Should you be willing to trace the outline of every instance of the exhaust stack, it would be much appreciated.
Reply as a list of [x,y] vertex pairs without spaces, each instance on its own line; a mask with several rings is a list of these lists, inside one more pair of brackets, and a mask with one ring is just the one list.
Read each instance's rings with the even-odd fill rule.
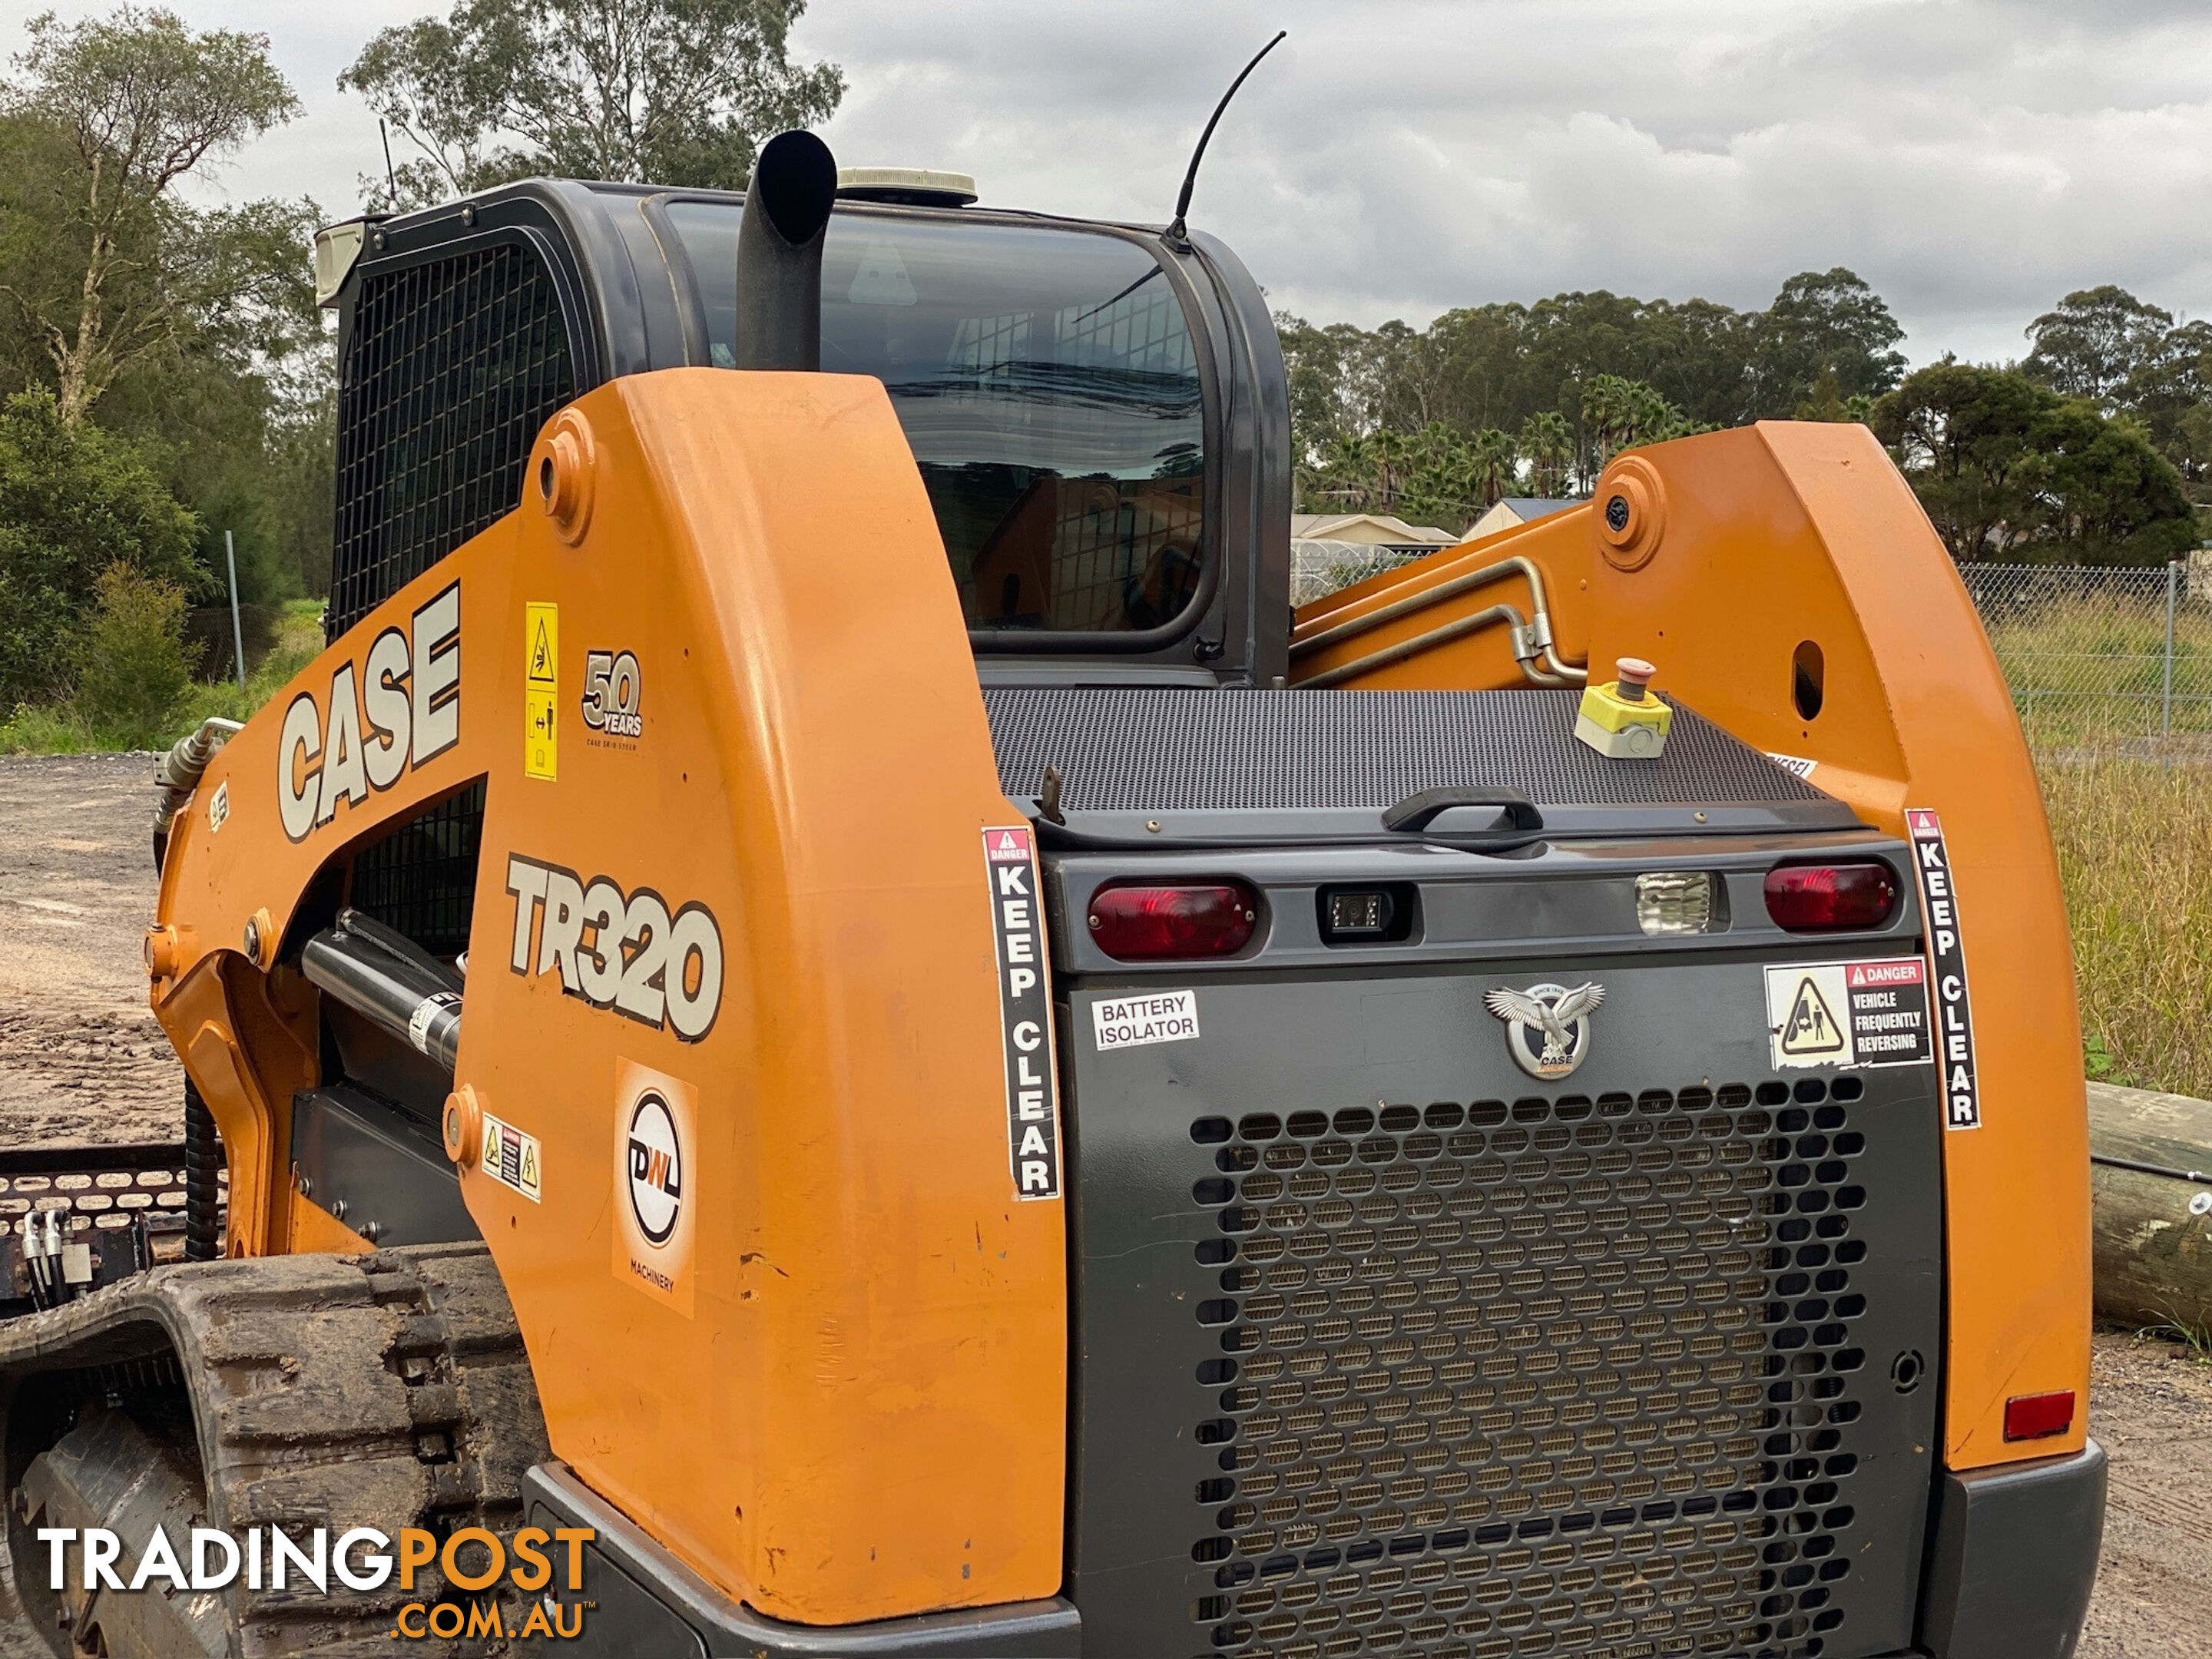
[[750,181],[738,237],[736,278],[736,367],[742,369],[817,372],[820,367],[821,270],[825,232],[837,192],[837,166],[827,145],[810,131],[789,131],[774,137],[760,151]]

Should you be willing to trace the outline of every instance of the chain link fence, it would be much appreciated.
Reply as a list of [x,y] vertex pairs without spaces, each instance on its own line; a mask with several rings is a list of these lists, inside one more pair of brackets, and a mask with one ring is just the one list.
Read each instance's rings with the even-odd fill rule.
[[2089,757],[2212,761],[2212,560],[2197,559],[2149,568],[1972,564],[1960,571],[2007,678],[2030,744],[2045,760]]

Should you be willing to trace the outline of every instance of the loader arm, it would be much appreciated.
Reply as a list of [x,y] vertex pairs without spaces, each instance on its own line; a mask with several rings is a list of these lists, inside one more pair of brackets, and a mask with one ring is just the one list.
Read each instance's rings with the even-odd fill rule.
[[[1644,448],[1612,463],[1590,503],[1363,581],[1300,608],[1291,641],[1292,683],[1368,690],[1504,687],[1525,682],[1509,622],[1465,629],[1461,620],[1499,601],[1548,595],[1551,630],[1563,657],[1598,665],[1627,654],[1657,663],[1662,691],[1799,769],[1874,826],[1907,837],[1907,809],[1936,811],[1945,838],[1970,988],[1980,1121],[1943,1137],[1948,1276],[1944,1462],[1966,1470],[2018,1458],[2003,1430],[2007,1399],[2069,1389],[2087,1399],[2090,1279],[2086,1108],[2069,934],[2042,799],[2005,681],[1960,579],[1907,485],[1869,432],[1858,424],[1765,423]],[[1510,560],[1534,568],[1541,587],[1519,574],[1475,586],[1468,579]],[[2039,1454],[2080,1449],[2086,1431],[2078,1415],[2068,1435],[2036,1445]]]

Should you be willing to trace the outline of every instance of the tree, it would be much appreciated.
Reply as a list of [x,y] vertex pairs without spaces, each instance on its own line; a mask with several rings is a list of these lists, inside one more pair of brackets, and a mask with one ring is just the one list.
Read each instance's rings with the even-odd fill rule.
[[1753,389],[1752,413],[1761,418],[1789,418],[1826,374],[1833,374],[1842,398],[1885,393],[1898,384],[1906,361],[1895,348],[1905,334],[1881,298],[1856,273],[1838,266],[1826,272],[1802,272],[1787,280],[1770,307],[1753,322],[1749,371]]
[[1575,458],[1575,437],[1565,415],[1555,410],[1545,410],[1532,415],[1523,422],[1517,438],[1518,450],[1528,463],[1533,491],[1538,497],[1556,498],[1562,495]]
[[196,519],[172,496],[133,446],[88,422],[65,422],[52,394],[41,389],[20,392],[0,406],[0,709],[64,690],[76,665],[84,623],[100,575],[113,565],[126,566],[148,578],[186,587],[204,574],[193,556]]
[[267,58],[267,37],[228,31],[193,33],[172,13],[125,5],[109,18],[63,25],[49,12],[30,22],[28,47],[12,60],[22,79],[6,89],[7,109],[66,141],[76,158],[76,198],[63,222],[76,259],[76,281],[58,293],[9,292],[34,321],[55,368],[58,412],[66,425],[80,422],[131,360],[173,339],[187,301],[148,270],[145,244],[165,240],[165,209],[179,180],[298,113],[298,100]]
[[2033,349],[2021,366],[2023,374],[2064,396],[2091,398],[2109,410],[2120,405],[2129,387],[2157,370],[2174,319],[2171,313],[2142,301],[2114,284],[2067,294],[2056,308],[2037,318],[2026,331]]
[[2178,476],[2131,418],[2108,416],[2088,398],[2066,398],[2017,372],[1959,364],[1949,359],[1913,374],[1875,405],[1871,425],[1894,456],[1954,559],[2024,558],[2063,562],[2126,563],[2160,562],[2196,541],[2193,515]]
[[[793,65],[787,35],[805,0],[550,0],[528,7],[498,0],[460,0],[443,20],[429,17],[380,31],[339,78],[339,87],[360,93],[417,153],[398,174],[397,207],[415,207],[531,174],[653,182],[681,186],[743,188],[758,143],[778,130],[819,124],[836,110],[845,84],[836,64]],[[390,195],[384,180],[364,179],[376,197]]]

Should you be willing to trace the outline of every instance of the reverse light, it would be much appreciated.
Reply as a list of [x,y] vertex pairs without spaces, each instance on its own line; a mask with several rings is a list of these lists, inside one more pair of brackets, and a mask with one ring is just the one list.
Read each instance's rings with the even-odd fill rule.
[[1644,933],[1652,936],[1698,934],[1713,931],[1717,879],[1709,872],[1650,872],[1637,875],[1635,887],[1638,921]]
[[2039,1439],[2064,1434],[2072,1427],[2076,1403],[2075,1393],[2070,1390],[2009,1398],[2006,1402],[2003,1435],[2007,1442]]
[[1114,883],[1101,887],[1091,896],[1087,919],[1092,939],[1105,953],[1120,960],[1138,961],[1218,957],[1233,955],[1250,941],[1256,929],[1258,899],[1253,890],[1240,881],[1220,881],[1189,884]]
[[1874,928],[1887,921],[1894,911],[1898,896],[1896,878],[1887,865],[1871,862],[1838,865],[1786,866],[1770,871],[1764,883],[1765,905],[1771,918],[1780,927],[1795,932],[1817,932]]

